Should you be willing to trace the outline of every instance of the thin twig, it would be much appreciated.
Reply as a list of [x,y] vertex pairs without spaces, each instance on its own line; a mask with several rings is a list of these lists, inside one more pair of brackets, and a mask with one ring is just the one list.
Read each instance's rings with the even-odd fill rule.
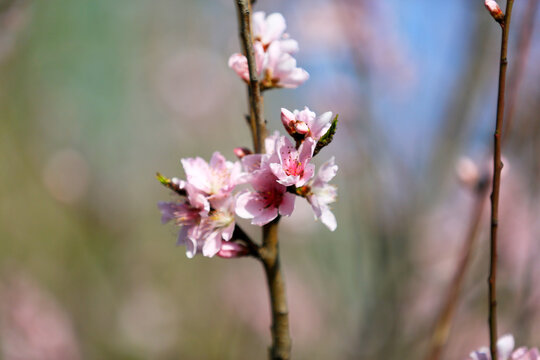
[[237,224],[236,223],[235,228],[232,237],[233,240],[237,240],[243,242],[248,248],[250,252],[250,255],[259,258],[259,250],[260,248],[242,228]]
[[500,62],[496,125],[494,135],[493,170],[493,175],[491,199],[490,254],[490,268],[488,280],[489,288],[489,317],[490,351],[492,360],[498,360],[497,347],[497,315],[496,310],[497,306],[496,293],[497,251],[498,212],[499,204],[499,200],[501,173],[503,165],[501,159],[501,135],[503,123],[504,111],[505,87],[506,80],[508,36],[512,10],[513,0],[508,0],[507,2],[504,20],[502,27]]

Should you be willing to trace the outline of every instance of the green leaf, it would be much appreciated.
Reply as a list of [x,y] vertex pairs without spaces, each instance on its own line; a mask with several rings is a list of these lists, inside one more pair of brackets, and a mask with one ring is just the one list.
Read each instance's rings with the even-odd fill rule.
[[329,129],[319,140],[316,145],[313,156],[314,156],[319,153],[320,150],[331,143],[333,139],[333,137],[337,128],[338,116],[336,113],[336,115],[332,121],[331,125]]

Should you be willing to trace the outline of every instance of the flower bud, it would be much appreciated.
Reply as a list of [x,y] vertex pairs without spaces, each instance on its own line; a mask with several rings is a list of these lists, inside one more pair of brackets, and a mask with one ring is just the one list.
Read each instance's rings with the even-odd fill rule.
[[238,147],[233,149],[234,153],[239,159],[242,159],[244,156],[252,154],[251,150],[245,147]]
[[241,244],[234,242],[223,242],[220,249],[217,254],[219,257],[228,259],[241,257],[249,255],[250,251],[247,247]]
[[304,121],[298,120],[296,114],[293,113],[286,109],[282,108],[281,111],[281,119],[284,126],[288,133],[296,139],[298,137],[302,140],[310,130],[308,124]]
[[504,20],[505,15],[504,14],[498,4],[495,0],[485,0],[485,6],[488,10],[492,16],[498,23],[502,23]]
[[466,157],[461,157],[456,166],[456,170],[459,181],[463,184],[467,186],[472,188],[472,187],[476,186],[480,178],[480,172],[477,166],[470,158]]

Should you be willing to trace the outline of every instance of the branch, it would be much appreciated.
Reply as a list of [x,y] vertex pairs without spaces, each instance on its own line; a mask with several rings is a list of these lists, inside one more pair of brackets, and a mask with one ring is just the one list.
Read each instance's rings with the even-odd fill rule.
[[251,6],[248,0],[236,0],[238,15],[241,42],[244,54],[247,59],[250,79],[248,83],[248,93],[250,113],[249,117],[250,121],[250,125],[255,153],[260,153],[262,149],[262,143],[266,135],[266,128],[263,113],[263,99],[261,95],[257,73],[252,37],[251,24]]
[[494,135],[493,174],[491,201],[490,254],[490,268],[488,280],[489,288],[489,317],[490,351],[492,360],[498,360],[497,347],[497,316],[496,309],[497,307],[496,294],[497,252],[498,212],[501,175],[503,165],[501,159],[501,137],[503,122],[507,61],[507,52],[509,28],[510,24],[513,0],[508,0],[502,29],[500,61],[496,124]]
[[236,223],[235,228],[232,237],[233,240],[237,240],[242,242],[247,246],[250,251],[250,255],[256,258],[259,258],[259,250],[260,248],[242,228],[237,224]]
[[[271,360],[290,360],[291,342],[289,330],[288,312],[284,279],[280,268],[278,238],[278,229],[279,217],[263,227],[263,246],[258,248],[258,257],[263,264],[269,289],[272,318],[271,332],[272,336],[272,344],[269,350],[269,356]],[[249,120],[255,153],[261,153],[263,142],[266,136],[266,125],[263,115],[263,99],[257,75],[251,28],[251,0],[236,0],[241,41],[244,53],[247,59],[250,78],[248,84]]]
[[272,332],[272,345],[269,349],[269,358],[273,360],[286,360],[290,359],[290,355],[292,343],[289,331],[289,326],[288,311],[284,279],[280,268],[278,230],[279,217],[263,227],[263,245],[259,251],[260,257],[265,269],[270,294],[272,317],[271,334]]
[[473,248],[477,238],[483,213],[484,206],[487,196],[488,182],[481,179],[478,184],[475,190],[475,200],[473,204],[472,216],[460,254],[460,258],[455,271],[452,281],[444,298],[446,301],[441,309],[432,335],[430,347],[426,360],[436,360],[440,359],[445,346],[447,342],[452,323],[453,318],[461,290],[470,261]]

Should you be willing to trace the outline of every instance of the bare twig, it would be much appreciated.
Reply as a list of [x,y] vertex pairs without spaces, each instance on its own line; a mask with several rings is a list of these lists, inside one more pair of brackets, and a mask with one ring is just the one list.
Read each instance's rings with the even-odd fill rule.
[[508,36],[513,4],[513,0],[508,0],[507,2],[504,20],[502,27],[498,94],[496,124],[494,135],[493,170],[492,191],[491,196],[490,257],[490,268],[488,280],[489,288],[489,317],[490,351],[492,360],[498,360],[497,347],[497,315],[496,310],[497,306],[496,293],[497,251],[498,212],[499,204],[499,200],[501,173],[503,165],[501,159],[501,135],[503,123],[506,76]]

